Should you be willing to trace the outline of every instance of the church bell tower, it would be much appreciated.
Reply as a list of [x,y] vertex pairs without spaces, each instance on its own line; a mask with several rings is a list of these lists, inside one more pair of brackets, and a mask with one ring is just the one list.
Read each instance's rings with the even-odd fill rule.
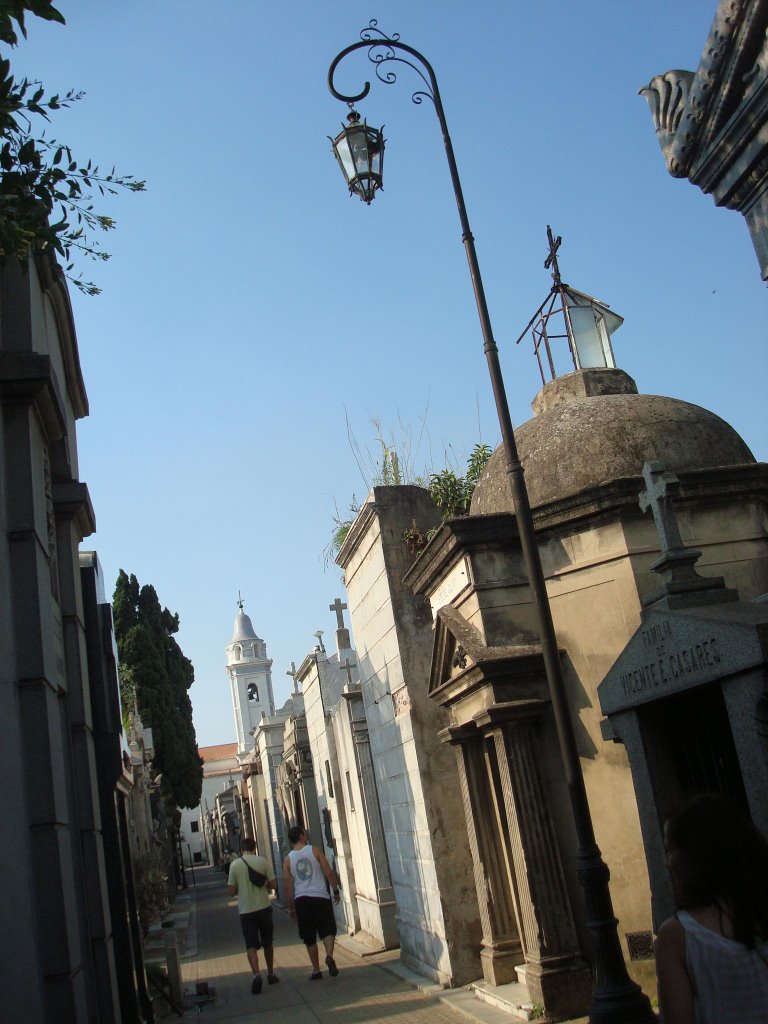
[[257,636],[250,618],[243,610],[243,600],[238,598],[239,611],[235,619],[232,639],[227,646],[227,661],[226,668],[230,684],[237,738],[238,753],[243,754],[251,749],[253,733],[263,714],[269,716],[274,715],[274,701],[271,674],[272,661],[267,657],[265,642]]

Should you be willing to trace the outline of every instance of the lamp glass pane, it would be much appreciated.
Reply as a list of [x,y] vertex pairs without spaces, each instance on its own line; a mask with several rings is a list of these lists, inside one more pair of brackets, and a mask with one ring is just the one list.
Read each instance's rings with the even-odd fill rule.
[[577,354],[578,363],[581,368],[598,368],[610,365],[606,360],[605,353],[592,306],[579,306],[571,305],[569,311]]
[[369,162],[367,132],[363,126],[359,126],[352,130],[348,131],[348,135],[349,143],[357,174],[367,174],[369,170]]
[[383,152],[383,144],[374,144],[371,147],[370,155],[371,159],[371,169],[373,173],[380,176]]
[[337,158],[341,166],[343,172],[348,182],[354,177],[356,172],[346,133],[341,133],[335,141],[334,148]]
[[[602,350],[605,362],[605,366],[615,368],[615,363],[610,342],[609,323],[607,317],[596,310],[596,322]],[[615,318],[622,322],[621,318]]]

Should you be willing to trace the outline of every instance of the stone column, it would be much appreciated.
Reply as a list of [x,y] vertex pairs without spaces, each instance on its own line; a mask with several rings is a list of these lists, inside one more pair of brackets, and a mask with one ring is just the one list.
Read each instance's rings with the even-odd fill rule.
[[572,1015],[573,1006],[583,1006],[591,988],[590,970],[578,956],[579,945],[546,792],[538,765],[542,756],[541,741],[536,725],[547,706],[544,701],[530,700],[492,707],[478,717],[478,724],[494,744],[489,750],[489,771],[498,778],[496,812],[499,831],[505,840],[505,850],[515,883],[515,894],[525,961],[525,977],[531,1000],[542,1003],[549,1014],[557,1018]]
[[495,986],[517,981],[515,968],[523,959],[509,870],[505,860],[503,839],[498,830],[498,818],[495,814],[492,789],[485,761],[485,741],[475,725],[447,729],[440,736],[455,746],[462,799],[473,863],[482,930],[481,961],[484,979]]
[[[376,897],[379,904],[392,902],[394,899],[382,820],[373,766],[367,723],[365,718],[357,719],[352,716],[352,706],[350,702],[350,719],[356,764],[359,775],[364,806],[363,813],[376,889]],[[362,711],[362,696],[358,702]]]

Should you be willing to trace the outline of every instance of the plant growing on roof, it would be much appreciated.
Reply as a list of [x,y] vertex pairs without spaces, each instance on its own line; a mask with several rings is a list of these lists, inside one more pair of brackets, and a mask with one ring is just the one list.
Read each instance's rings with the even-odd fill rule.
[[[459,475],[450,469],[444,469],[439,473],[430,475],[429,488],[430,494],[442,513],[442,521],[468,514],[472,495],[480,476],[492,453],[490,446],[480,443],[474,447],[467,461],[467,470],[464,476]],[[434,535],[435,529],[429,535]]]
[[403,532],[402,538],[410,554],[416,554],[424,548],[427,542],[427,536],[419,529],[414,518],[412,520],[411,526]]

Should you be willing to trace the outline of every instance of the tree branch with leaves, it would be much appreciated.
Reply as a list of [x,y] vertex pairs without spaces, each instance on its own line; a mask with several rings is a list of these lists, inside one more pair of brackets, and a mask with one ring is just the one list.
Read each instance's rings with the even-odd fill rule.
[[[93,232],[113,230],[115,222],[111,217],[98,211],[93,203],[96,196],[116,195],[122,190],[140,192],[145,190],[145,182],[128,175],[117,174],[114,167],[107,173],[91,160],[83,163],[77,160],[68,146],[46,136],[43,122],[50,123],[52,113],[69,107],[83,98],[84,93],[71,90],[63,95],[47,95],[44,86],[38,81],[14,78],[9,59],[0,60],[0,263],[14,256],[24,265],[38,252],[52,251],[63,259],[66,279],[87,294],[96,295],[102,290],[75,270],[77,258],[81,256],[104,262],[111,257],[101,246]],[[18,44],[17,29],[26,38],[25,12],[64,24],[64,16],[47,0],[0,0],[0,42],[12,47]]]

